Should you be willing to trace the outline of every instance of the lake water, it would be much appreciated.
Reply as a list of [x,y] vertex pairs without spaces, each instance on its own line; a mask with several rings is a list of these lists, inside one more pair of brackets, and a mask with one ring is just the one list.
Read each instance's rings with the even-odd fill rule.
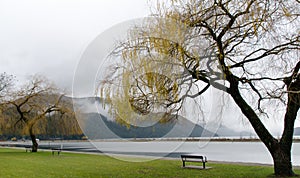
[[[255,163],[268,164],[273,164],[272,158],[265,146],[260,142],[191,142],[169,141],[162,141],[140,142],[129,142],[125,141],[123,142],[92,142],[99,150],[105,153],[111,154],[112,153],[118,153],[132,155],[144,155],[158,157],[178,157],[184,153],[197,154],[201,154],[207,156],[208,160],[218,161],[237,162]],[[294,143],[292,151],[292,159],[293,165],[300,166],[300,143]]]
[[[122,160],[129,161],[135,161],[130,157],[123,157],[115,156],[122,154],[126,155],[149,156],[147,160],[151,160],[164,157],[180,158],[180,154],[198,154],[205,155],[209,161],[241,162],[250,163],[273,164],[271,156],[265,146],[260,142],[231,142],[201,141],[190,141],[186,142],[176,141],[147,141],[149,142],[141,141],[105,141],[83,142],[72,142],[58,141],[54,142],[44,141],[39,142],[40,148],[48,149],[54,145],[63,145],[63,149],[71,151],[94,152],[101,152]],[[292,150],[292,161],[294,166],[300,166],[300,143],[294,143]],[[22,147],[32,143],[28,142],[10,142],[12,145]],[[2,145],[8,145],[9,142],[2,142]]]

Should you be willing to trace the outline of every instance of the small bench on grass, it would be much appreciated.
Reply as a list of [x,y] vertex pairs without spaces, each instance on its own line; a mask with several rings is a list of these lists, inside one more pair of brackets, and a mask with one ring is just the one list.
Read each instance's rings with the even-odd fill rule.
[[199,155],[193,154],[187,154],[185,155],[181,155],[181,157],[183,164],[183,168],[187,167],[186,166],[185,162],[199,162],[203,164],[203,168],[202,166],[203,169],[207,168],[205,166],[205,162],[206,164],[207,160],[206,156]]
[[24,147],[26,152],[32,152],[32,146],[30,145],[25,145]]
[[55,146],[51,148],[52,154],[53,156],[56,151],[59,156],[60,153],[63,149],[63,145],[58,146],[60,145],[56,146]]

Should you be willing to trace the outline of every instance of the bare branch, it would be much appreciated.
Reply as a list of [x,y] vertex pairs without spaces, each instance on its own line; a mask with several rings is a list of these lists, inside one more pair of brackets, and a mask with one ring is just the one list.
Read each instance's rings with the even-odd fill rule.
[[[297,45],[297,44],[294,43],[298,42],[296,40],[294,41],[288,42],[274,47],[270,49],[261,48],[252,52],[246,56],[244,57],[243,61],[230,66],[230,68],[240,67],[247,63],[254,62],[264,58],[271,55],[278,55],[279,53],[284,51],[287,50],[298,49],[293,45]],[[265,51],[257,57],[251,58],[250,57],[256,54],[257,53],[262,52],[260,51]],[[300,46],[298,45],[298,47],[299,48]],[[251,59],[248,59],[249,58]]]

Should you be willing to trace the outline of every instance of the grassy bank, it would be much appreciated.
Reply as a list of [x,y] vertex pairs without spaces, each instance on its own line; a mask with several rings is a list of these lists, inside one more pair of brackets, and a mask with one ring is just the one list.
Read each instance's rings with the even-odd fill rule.
[[[59,156],[52,156],[50,152],[26,153],[25,150],[15,149],[0,148],[0,177],[79,177],[215,177],[263,177],[270,176],[273,171],[272,167],[256,166],[247,166],[227,164],[217,164],[209,163],[206,165],[213,168],[208,170],[186,169],[181,169],[181,160],[158,160],[147,162],[127,162],[118,160],[107,156],[99,155],[68,153],[64,152]],[[299,170],[295,171],[300,174]]]

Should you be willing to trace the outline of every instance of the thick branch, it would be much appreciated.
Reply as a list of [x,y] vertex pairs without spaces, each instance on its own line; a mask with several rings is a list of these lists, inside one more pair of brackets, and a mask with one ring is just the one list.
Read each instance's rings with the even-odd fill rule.
[[193,95],[187,95],[187,97],[191,98],[195,98],[199,96],[205,92],[206,91],[207,91],[210,86],[210,84],[207,84],[202,90],[197,93]]
[[299,60],[295,67],[293,72],[290,77],[288,77],[284,78],[284,83],[288,86],[290,86],[291,82],[292,82],[292,80],[296,78],[300,69],[300,60]]
[[229,92],[232,97],[237,105],[238,105],[244,115],[246,116],[253,127],[255,131],[261,140],[271,152],[272,149],[274,149],[274,145],[277,144],[277,140],[273,137],[263,124],[260,119],[255,112],[243,98],[240,93],[238,89],[238,83],[231,85]]
[[292,92],[288,92],[288,100],[285,117],[284,120],[284,129],[281,140],[281,144],[285,146],[286,148],[284,149],[290,149],[292,145],[293,134],[294,130],[294,123],[297,117],[297,114],[299,110],[300,104],[300,92],[299,94],[300,88],[300,77],[294,78],[299,75],[298,74],[300,67],[300,60],[296,65],[294,69],[293,73],[290,78],[290,81],[288,81],[287,90]]

